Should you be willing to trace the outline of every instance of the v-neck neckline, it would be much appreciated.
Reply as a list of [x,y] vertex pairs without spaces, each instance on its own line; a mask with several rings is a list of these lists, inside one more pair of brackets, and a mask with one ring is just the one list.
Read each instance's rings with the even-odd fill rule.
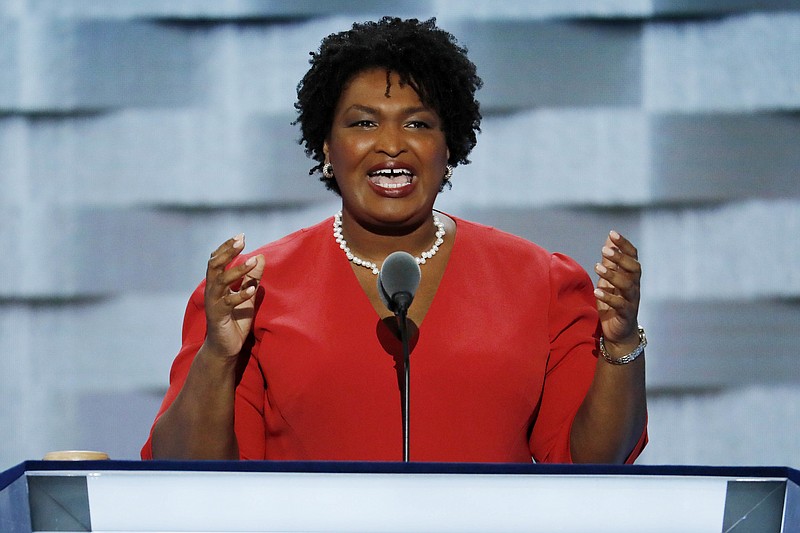
[[[337,268],[346,269],[346,273],[342,272],[347,284],[346,290],[358,291],[359,295],[353,303],[364,309],[364,314],[378,322],[382,322],[392,315],[382,316],[372,303],[369,296],[362,286],[350,262],[331,236],[330,241],[338,257]],[[439,295],[450,285],[448,280],[452,277],[450,273],[454,257],[458,253],[460,237],[458,229],[460,220],[444,212],[439,212],[453,220],[457,230],[453,232],[453,244],[441,277],[430,304],[420,324],[415,324],[417,330],[421,331],[423,324],[428,324],[431,313],[435,313],[439,305],[438,301],[445,298]],[[372,275],[376,284],[377,280],[377,275]],[[422,274],[424,277],[424,265],[422,265]]]

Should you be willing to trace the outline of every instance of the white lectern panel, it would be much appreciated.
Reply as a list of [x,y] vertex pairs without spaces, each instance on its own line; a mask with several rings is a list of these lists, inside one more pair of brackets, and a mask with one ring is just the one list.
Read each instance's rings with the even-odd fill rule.
[[93,532],[149,531],[168,532],[420,532],[437,531],[470,532],[647,532],[717,533],[721,531],[728,479],[672,476],[561,476],[446,474],[379,474],[247,472],[150,472],[145,475],[137,472],[103,471],[89,474],[88,485]]

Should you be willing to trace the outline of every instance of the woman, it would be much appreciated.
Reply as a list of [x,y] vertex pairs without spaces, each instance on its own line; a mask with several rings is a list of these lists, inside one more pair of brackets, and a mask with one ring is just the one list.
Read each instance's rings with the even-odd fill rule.
[[474,92],[482,84],[463,48],[432,21],[383,18],[325,38],[298,90],[298,119],[307,153],[315,160],[326,186],[341,196],[342,210],[334,217],[243,256],[244,238],[241,234],[220,245],[208,262],[207,276],[190,301],[184,323],[183,346],[173,366],[169,389],[142,458],[341,460],[401,460],[402,452],[400,352],[394,317],[379,298],[375,279],[385,256],[399,249],[418,257],[422,272],[421,283],[408,314],[411,332],[410,459],[414,461],[553,462],[622,462],[634,460],[645,444],[644,336],[637,329],[640,268],[633,244],[611,231],[596,267],[598,288],[574,261],[513,236],[436,211],[433,204],[457,165],[467,163],[481,118]]

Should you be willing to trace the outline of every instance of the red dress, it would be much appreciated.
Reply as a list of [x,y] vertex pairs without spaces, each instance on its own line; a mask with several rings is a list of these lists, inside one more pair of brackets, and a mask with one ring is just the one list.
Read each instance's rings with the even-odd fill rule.
[[[534,244],[498,230],[456,218],[455,241],[443,279],[415,340],[410,357],[410,460],[415,461],[482,462],[570,462],[569,439],[570,425],[589,387],[595,370],[598,321],[591,281],[583,269],[567,256],[549,253]],[[255,250],[266,258],[248,365],[236,390],[235,427],[242,459],[402,461],[401,370],[401,345],[378,316],[332,236],[332,218]],[[181,388],[193,358],[205,338],[202,284],[191,297],[184,321],[183,344],[170,372],[170,385],[159,415],[169,406]],[[628,461],[638,456],[646,439],[644,434]],[[142,459],[152,458],[150,439],[142,450]]]

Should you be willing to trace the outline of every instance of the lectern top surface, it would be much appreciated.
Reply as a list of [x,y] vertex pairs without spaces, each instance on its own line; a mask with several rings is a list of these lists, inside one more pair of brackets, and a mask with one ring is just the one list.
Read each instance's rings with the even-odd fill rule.
[[[797,500],[797,471],[780,467],[613,466],[360,463],[68,461],[30,461],[4,473],[14,477],[7,490],[0,489],[0,512],[4,506],[3,493],[8,493],[6,507],[13,508],[24,493],[39,531],[51,531],[48,525],[71,520],[85,531],[467,531],[668,531],[720,532],[748,517],[762,516],[760,533],[779,532],[786,508]],[[598,494],[614,494],[616,500],[626,502],[624,514],[615,506],[597,506]]]

